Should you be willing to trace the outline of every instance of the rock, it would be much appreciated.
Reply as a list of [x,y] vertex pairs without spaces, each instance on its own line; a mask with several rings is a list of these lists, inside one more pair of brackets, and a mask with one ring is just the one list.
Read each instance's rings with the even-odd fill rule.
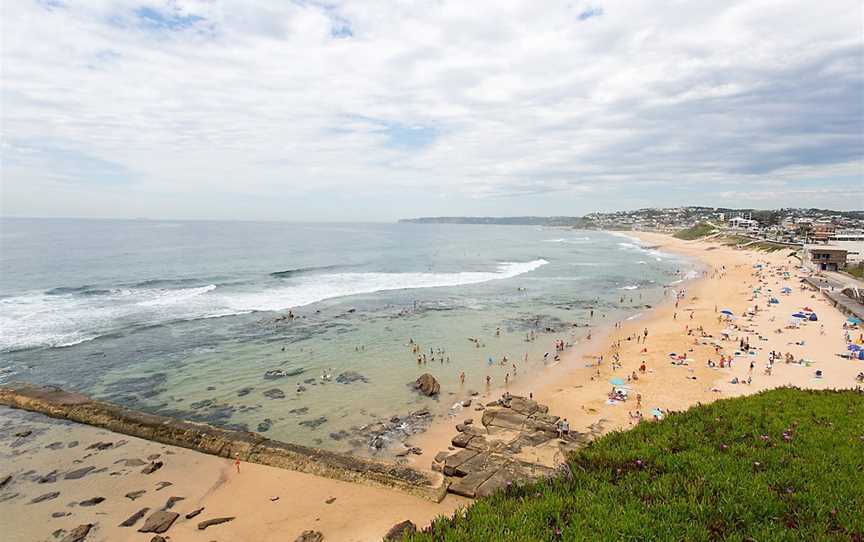
[[295,376],[303,373],[306,370],[303,368],[295,368],[287,371],[279,369],[273,369],[266,371],[264,375],[264,379],[269,380],[273,380],[285,377],[291,376]]
[[244,387],[237,391],[237,395],[238,397],[242,397],[247,395],[253,391],[254,391],[254,387]]
[[232,521],[236,518],[233,517],[221,517],[207,520],[200,522],[197,526],[198,530],[204,530],[211,526],[220,524]]
[[460,433],[453,437],[451,442],[454,447],[461,448],[466,448],[471,439],[475,436],[464,433]]
[[473,419],[465,419],[463,422],[464,425],[472,425],[474,421]]
[[51,515],[52,518],[58,518],[65,517],[71,515],[71,513],[69,512],[53,512]]
[[144,533],[155,533],[160,534],[166,532],[173,524],[179,516],[179,513],[164,510],[160,510],[151,514],[146,520],[143,526],[137,531]]
[[87,447],[86,450],[90,450],[94,449],[98,451],[102,451],[110,448],[115,445],[111,442],[103,442],[99,441]]
[[413,385],[414,389],[425,395],[430,397],[439,394],[440,390],[440,385],[436,379],[429,373],[425,373],[416,380]]
[[335,381],[342,384],[349,384],[357,382],[369,383],[369,379],[365,376],[357,372],[353,371],[345,371],[340,374],[336,377]]
[[448,452],[438,452],[434,458],[434,462],[440,463],[444,461],[449,454],[446,453]]
[[326,505],[327,504],[331,504],[336,501],[336,498],[334,497],[332,497],[325,500]]
[[311,429],[315,429],[328,421],[327,417],[321,416],[321,417],[309,420],[299,422],[299,425],[307,427]]
[[470,498],[474,498],[479,487],[493,476],[498,471],[497,470],[482,470],[473,472],[459,479],[448,488],[448,491],[458,495]]
[[89,466],[78,469],[69,472],[64,475],[64,479],[68,480],[71,479],[79,479],[87,475],[91,471],[95,470],[95,467]]
[[12,475],[8,475],[1,479],[0,480],[0,489],[4,488],[6,486],[10,483],[12,479]]
[[133,501],[140,497],[145,493],[146,493],[146,490],[140,490],[136,491],[130,492],[125,495],[126,498],[128,498]]
[[324,538],[323,534],[317,531],[308,530],[303,532],[300,536],[296,538],[294,542],[323,542]]
[[267,418],[266,417],[263,421],[258,424],[257,429],[258,432],[264,432],[269,431],[272,427],[273,423],[271,419]]
[[309,409],[308,407],[302,407],[300,408],[292,409],[288,411],[290,414],[301,415],[308,413]]
[[174,504],[175,504],[180,501],[185,500],[185,497],[180,497],[172,496],[167,500],[165,505],[163,506],[163,510],[167,510],[173,508]]
[[282,390],[277,388],[272,388],[274,389],[266,390],[263,394],[264,396],[273,399],[285,399],[285,394]]
[[153,461],[140,472],[147,475],[151,474],[156,471],[160,469],[164,464],[160,461]]
[[455,473],[455,469],[462,465],[466,461],[470,460],[479,453],[475,451],[466,449],[463,449],[453,454],[446,457],[444,463],[444,473],[449,476],[453,476]]
[[146,459],[149,461],[154,461],[161,457],[161,454],[157,453],[153,454],[148,455]]
[[506,429],[521,430],[528,419],[526,416],[508,409],[500,408],[495,409],[487,409],[482,416],[482,424],[487,427],[492,426]]
[[39,496],[32,499],[29,504],[35,504],[51,500],[56,498],[61,494],[58,492],[51,492]]
[[471,406],[472,403],[472,399],[469,398],[462,401],[462,406],[466,408]]
[[121,459],[114,463],[123,463],[127,467],[134,467],[143,466],[147,464],[146,462],[140,459],[136,458],[129,459]]
[[173,485],[171,482],[165,481],[159,481],[161,482],[157,483],[156,491],[159,491],[163,489]]
[[100,496],[101,497],[94,497],[80,502],[79,505],[84,507],[88,507],[97,505],[105,501],[105,498]]
[[63,442],[53,442],[45,446],[46,449],[49,449],[56,450],[63,447],[64,446]]
[[46,483],[53,483],[57,481],[58,471],[55,470],[37,479],[37,483],[43,484]]
[[79,444],[80,443],[76,440],[77,441],[71,441],[67,444],[67,448],[74,448],[78,446]]
[[75,528],[66,535],[60,542],[83,542],[86,538],[93,526],[93,524],[82,524]]
[[185,519],[191,519],[197,516],[204,511],[205,507],[201,507],[201,508],[196,509],[189,513],[185,515]]
[[130,527],[137,523],[140,519],[144,517],[149,510],[149,507],[145,507],[136,512],[128,518],[118,525],[121,527]]
[[165,538],[159,535],[155,535],[155,536],[151,538],[150,542],[167,542]]
[[417,532],[417,528],[415,524],[409,520],[405,520],[393,526],[386,534],[383,540],[387,542],[399,541],[403,540],[405,536],[414,534]]
[[425,409],[418,410],[411,413],[412,418],[413,417],[423,417],[430,416],[430,414],[429,410],[424,408]]
[[25,430],[13,434],[14,437],[23,438],[28,436],[32,434],[34,432],[31,430]]

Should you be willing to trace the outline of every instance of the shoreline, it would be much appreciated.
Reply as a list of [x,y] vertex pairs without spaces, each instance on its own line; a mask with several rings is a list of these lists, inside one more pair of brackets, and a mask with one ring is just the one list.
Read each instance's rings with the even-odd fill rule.
[[[215,537],[269,541],[292,539],[308,528],[323,532],[326,540],[379,540],[389,527],[408,518],[423,528],[437,515],[450,514],[471,501],[450,494],[439,504],[391,490],[364,486],[244,462],[238,475],[230,460],[131,438],[118,447],[116,435],[92,427],[45,423],[28,417],[26,423],[37,429],[14,449],[13,429],[22,427],[21,419],[0,409],[0,453],[14,469],[14,481],[0,491],[0,507],[21,518],[24,528],[13,533],[11,541],[41,539],[57,528],[70,529],[85,520],[100,523],[90,540],[143,540],[133,529],[114,527],[145,503],[157,509],[168,496],[187,497],[177,508],[182,513],[204,505],[207,513],[191,521],[179,520],[169,534],[185,540],[211,540]],[[627,413],[636,410],[632,395],[642,394],[642,411],[647,415],[655,406],[666,412],[685,409],[693,405],[785,385],[804,387],[852,387],[854,374],[864,369],[862,362],[836,361],[833,355],[846,347],[839,333],[821,334],[818,325],[776,332],[774,319],[808,304],[816,308],[825,327],[836,331],[845,318],[816,293],[797,289],[756,317],[735,321],[750,330],[739,334],[755,344],[755,352],[736,355],[734,368],[708,368],[706,360],[718,357],[713,347],[684,331],[699,326],[715,338],[723,327],[715,310],[728,308],[739,315],[756,303],[761,306],[768,298],[751,299],[753,286],[775,287],[784,281],[752,267],[760,260],[771,266],[790,266],[794,277],[784,282],[797,286],[792,264],[781,254],[739,250],[699,241],[680,241],[665,235],[628,232],[645,244],[681,254],[706,266],[699,277],[673,286],[688,290],[677,309],[671,298],[643,312],[641,316],[600,332],[592,327],[592,338],[564,351],[558,365],[516,379],[507,389],[514,394],[530,392],[554,414],[568,418],[572,429],[595,437],[636,423]],[[424,433],[410,438],[411,445],[423,447],[423,455],[410,457],[407,466],[428,470],[437,451],[446,449],[455,433],[455,417],[438,418]],[[608,404],[609,378],[625,378],[644,361],[648,368],[632,386],[630,401]],[[42,485],[35,479],[55,469],[62,473],[92,463],[110,473]],[[117,461],[146,457],[155,450],[166,459],[159,476],[116,467]],[[811,364],[777,365],[772,376],[761,374],[769,350],[785,351],[810,360]],[[149,489],[142,501],[131,503],[122,493],[158,479],[174,482],[167,495]],[[236,516],[236,520],[201,532],[195,529],[196,521],[215,515]],[[108,497],[104,504],[92,509],[66,505],[70,498],[77,502],[101,492]],[[32,497],[59,489],[58,504],[26,504]],[[116,446],[101,452],[82,450],[99,438],[112,440]],[[611,368],[612,345],[620,340],[621,369]],[[55,452],[51,446],[73,437],[82,446]],[[690,365],[671,365],[670,352],[686,353]],[[505,388],[498,387],[476,397],[481,401],[497,397]],[[627,339],[649,328],[649,336],[644,345]],[[742,380],[752,376],[753,384],[730,384],[732,378]],[[750,360],[759,363],[759,372],[748,373]],[[73,515],[54,518],[48,513],[63,510]],[[602,354],[606,361],[597,367],[591,358]],[[814,368],[823,368],[823,379],[813,379]],[[82,453],[75,466],[67,461]],[[734,350],[734,340],[722,344]],[[22,496],[3,500],[16,491]],[[717,273],[720,265],[726,265],[726,272]]]

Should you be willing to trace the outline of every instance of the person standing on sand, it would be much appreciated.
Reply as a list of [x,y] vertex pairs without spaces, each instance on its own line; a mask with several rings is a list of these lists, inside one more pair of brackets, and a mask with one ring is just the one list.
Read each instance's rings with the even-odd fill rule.
[[463,386],[465,382],[465,372],[463,371],[461,371],[459,376],[461,385],[462,384]]
[[492,376],[488,375],[486,377],[486,382],[487,388],[490,387],[491,383],[491,377]]
[[235,464],[236,470],[239,475],[240,472],[240,466],[241,460],[240,462],[239,454],[235,454]]

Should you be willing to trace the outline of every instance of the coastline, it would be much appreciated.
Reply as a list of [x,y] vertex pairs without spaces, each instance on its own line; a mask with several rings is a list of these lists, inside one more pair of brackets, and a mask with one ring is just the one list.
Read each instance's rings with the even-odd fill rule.
[[[379,540],[391,525],[408,518],[423,527],[437,515],[449,514],[470,501],[449,494],[440,505],[388,489],[373,488],[260,465],[243,464],[239,475],[230,460],[132,438],[123,438],[99,429],[45,420],[0,408],[3,440],[0,454],[12,467],[16,478],[0,496],[21,492],[21,496],[0,503],[0,511],[21,519],[10,540],[44,539],[57,528],[70,529],[85,521],[100,523],[88,540],[143,540],[145,536],[115,525],[143,506],[159,508],[170,495],[187,498],[175,507],[181,512],[204,506],[207,513],[190,521],[179,520],[169,534],[185,540],[210,540],[217,536],[237,539],[276,540],[292,539],[308,528],[321,531],[327,540]],[[765,355],[757,355],[761,369],[751,385],[729,384],[731,377],[747,378],[749,369],[746,356],[731,369],[708,368],[704,361],[717,355],[709,345],[696,345],[683,328],[701,326],[715,336],[722,327],[714,307],[728,308],[738,315],[751,305],[749,284],[754,282],[753,264],[760,260],[777,265],[789,265],[782,253],[763,254],[705,243],[680,241],[664,235],[628,232],[642,241],[702,262],[709,274],[675,286],[688,290],[678,309],[679,319],[674,321],[674,300],[661,303],[634,319],[593,334],[593,338],[564,352],[558,365],[530,375],[519,375],[507,389],[515,394],[530,392],[553,413],[568,418],[572,429],[595,436],[631,426],[634,404],[606,404],[612,376],[624,378],[644,360],[649,368],[632,387],[643,396],[643,413],[655,408],[682,410],[697,403],[756,392],[769,387],[796,385],[803,387],[851,387],[855,372],[862,364],[833,363],[832,354],[845,346],[839,334],[821,335],[818,327],[810,326],[799,331],[805,346],[790,345],[785,334],[772,334],[773,322],[758,320],[751,325],[767,339],[758,345],[763,352],[769,349],[790,350],[814,360],[812,367],[778,366],[771,377],[760,375]],[[455,434],[453,417],[437,419],[426,432],[411,439],[411,444],[422,448],[425,454],[410,458],[408,465],[427,470],[436,452],[445,449]],[[844,319],[820,297],[798,289],[781,301],[783,311],[805,304],[816,306],[822,321],[833,331]],[[42,485],[30,480],[54,470],[71,470],[88,464],[121,474],[90,474],[78,480],[63,480]],[[146,457],[155,453],[164,454],[165,467],[152,475],[139,475],[140,468],[115,467],[117,461]],[[198,520],[216,516],[236,516],[236,520],[202,532],[194,528]],[[100,506],[88,509],[67,505],[100,494],[108,498]],[[686,352],[694,361],[687,367],[670,365],[669,352]],[[28,506],[29,499],[52,490],[62,493],[56,500]],[[611,369],[611,343],[620,339],[621,370]],[[84,451],[91,441],[127,442],[103,451]],[[16,448],[13,433],[30,424],[37,429]],[[625,340],[647,328],[650,336],[644,345]],[[585,365],[599,354],[604,356],[600,377],[591,378],[598,367]],[[135,503],[122,496],[127,492],[145,488],[149,491]],[[498,397],[504,388],[494,388],[476,398],[483,402]],[[74,440],[82,443],[70,452],[49,448],[55,442],[62,442],[65,450]],[[171,481],[174,485],[156,493],[151,487],[159,480]],[[824,379],[813,381],[814,367],[826,366]],[[52,519],[51,512],[69,511],[72,515]],[[723,264],[728,268],[724,276],[711,276]],[[70,465],[71,456],[81,456],[80,464]]]

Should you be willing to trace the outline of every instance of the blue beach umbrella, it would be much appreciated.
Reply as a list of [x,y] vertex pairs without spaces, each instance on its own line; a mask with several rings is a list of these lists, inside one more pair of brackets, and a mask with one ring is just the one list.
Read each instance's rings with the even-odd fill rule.
[[612,378],[610,381],[611,384],[617,386],[621,386],[625,384],[625,382],[622,378],[616,377],[617,378]]
[[807,315],[804,314],[799,312],[800,313],[795,313],[791,316],[794,318],[805,319],[807,318]]
[[856,317],[852,316],[852,317],[847,318],[847,322],[854,325],[858,325],[862,323],[862,320]]
[[721,312],[722,314],[731,315],[729,316],[733,315],[733,312],[731,310],[727,309],[723,309]]
[[848,345],[847,346],[847,350],[854,352],[860,351],[861,349],[861,347],[859,345],[855,344],[850,344]]

